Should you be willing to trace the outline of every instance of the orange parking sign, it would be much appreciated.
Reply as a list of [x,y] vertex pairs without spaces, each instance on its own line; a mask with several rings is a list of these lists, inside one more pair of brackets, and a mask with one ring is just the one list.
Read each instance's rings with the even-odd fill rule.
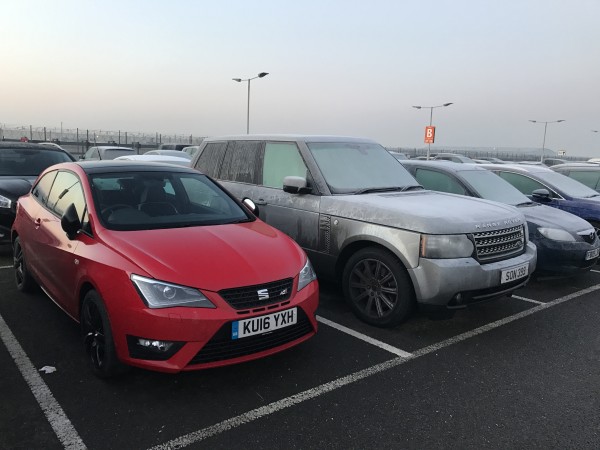
[[435,127],[433,126],[426,126],[425,129],[425,138],[424,143],[429,144],[434,143],[435,135]]

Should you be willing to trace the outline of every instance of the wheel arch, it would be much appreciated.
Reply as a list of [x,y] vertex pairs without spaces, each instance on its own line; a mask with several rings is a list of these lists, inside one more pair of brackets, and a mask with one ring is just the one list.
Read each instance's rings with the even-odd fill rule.
[[413,284],[412,288],[414,292],[414,281],[408,270],[409,265],[407,259],[392,245],[387,241],[375,238],[358,238],[349,242],[344,246],[337,259],[335,270],[335,276],[337,280],[341,281],[343,272],[347,262],[353,254],[362,249],[369,247],[379,248],[385,250],[397,259],[401,265],[408,273]]

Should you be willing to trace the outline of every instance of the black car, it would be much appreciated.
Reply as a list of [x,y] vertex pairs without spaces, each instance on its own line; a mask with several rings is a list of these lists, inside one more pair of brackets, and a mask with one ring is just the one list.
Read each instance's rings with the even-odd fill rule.
[[29,192],[33,183],[41,172],[48,167],[54,164],[76,160],[67,152],[54,146],[17,142],[0,142],[0,244],[10,243],[10,230],[15,217],[16,207],[16,200],[21,196]]
[[589,270],[597,263],[600,251],[600,242],[592,225],[586,221],[570,213],[551,207],[535,203],[508,182],[497,176],[490,171],[475,165],[459,164],[436,161],[400,161],[425,189],[428,189],[482,198],[516,206],[524,215],[527,221],[530,240],[537,245],[538,256],[536,273],[548,275],[571,275]]

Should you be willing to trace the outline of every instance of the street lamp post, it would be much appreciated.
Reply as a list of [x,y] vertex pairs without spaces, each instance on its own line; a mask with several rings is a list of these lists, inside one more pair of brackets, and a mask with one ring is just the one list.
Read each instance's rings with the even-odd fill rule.
[[545,146],[546,132],[548,123],[558,123],[566,121],[561,119],[561,120],[552,121],[548,121],[542,122],[544,121],[529,120],[530,122],[535,123],[544,123],[544,129],[543,142],[541,156],[540,162],[544,163],[543,162],[544,158]]
[[[450,103],[446,103],[441,105],[433,106],[413,106],[413,108],[420,109],[430,109],[430,119],[429,126],[432,126],[432,120],[433,110],[434,108],[445,107],[449,106],[453,104],[451,101]],[[428,161],[430,158],[430,143],[428,143],[427,158]]]
[[258,78],[262,78],[269,74],[265,72],[260,72],[257,76],[250,78],[246,79],[236,78],[232,78],[233,81],[240,82],[247,81],[247,134],[249,134],[249,127],[250,105],[250,81],[255,79]]

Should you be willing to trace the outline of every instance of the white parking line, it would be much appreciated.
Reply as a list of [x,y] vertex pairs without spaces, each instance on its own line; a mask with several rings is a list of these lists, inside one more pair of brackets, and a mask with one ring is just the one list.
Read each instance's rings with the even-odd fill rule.
[[51,426],[65,449],[85,449],[86,447],[74,427],[33,365],[4,320],[0,314],[0,337],[10,354],[28,385]]
[[471,331],[463,333],[454,337],[414,352],[409,358],[398,357],[321,385],[248,412],[226,420],[214,425],[188,434],[154,447],[149,450],[169,450],[182,448],[229,430],[314,398],[379,373],[401,365],[412,360],[473,337],[541,311],[600,289],[600,283],[591,287],[546,303],[537,306],[517,314],[488,324]]
[[600,270],[591,269],[590,271],[596,273],[600,273]]
[[10,269],[14,267],[11,265],[7,266],[0,266],[0,269]]
[[512,295],[511,298],[512,298],[528,302],[540,305],[541,304],[545,304],[545,302],[543,302],[527,298],[514,295]]
[[352,336],[370,344],[378,347],[391,353],[404,358],[408,358],[412,357],[412,354],[377,340],[351,329],[324,318],[320,316],[317,316],[317,321],[325,324],[336,329],[337,330]]

